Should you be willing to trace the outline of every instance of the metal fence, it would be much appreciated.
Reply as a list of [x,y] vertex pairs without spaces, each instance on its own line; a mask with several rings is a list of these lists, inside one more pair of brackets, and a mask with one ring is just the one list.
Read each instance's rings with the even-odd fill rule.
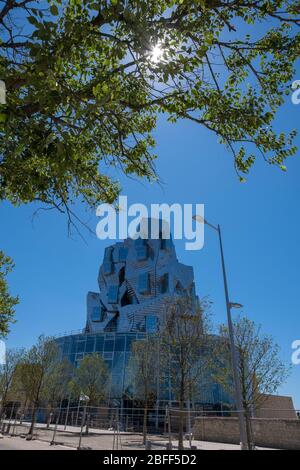
[[[28,440],[35,439],[47,442],[51,445],[61,445],[78,449],[112,450],[163,449],[178,448],[179,433],[183,435],[183,444],[185,449],[239,449],[239,436],[237,412],[230,410],[222,410],[186,409],[181,411],[177,408],[169,406],[147,410],[146,429],[144,417],[145,413],[143,408],[126,408],[106,406],[98,407],[78,406],[51,408],[40,408],[34,413],[33,409],[29,408],[24,411],[13,407],[2,415],[0,423],[0,433],[11,436],[18,436]],[[252,449],[267,448],[300,448],[300,411],[284,410],[261,409],[260,413],[263,417],[248,416],[248,424],[249,440]]]

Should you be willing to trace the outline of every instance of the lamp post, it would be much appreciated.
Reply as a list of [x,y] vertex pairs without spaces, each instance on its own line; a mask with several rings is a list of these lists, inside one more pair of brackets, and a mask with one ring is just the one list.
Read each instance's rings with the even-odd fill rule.
[[225,295],[227,314],[227,319],[230,343],[231,357],[234,381],[236,404],[238,412],[239,426],[241,446],[241,450],[248,450],[248,446],[246,426],[241,388],[240,376],[238,368],[238,363],[237,352],[235,347],[234,334],[231,312],[231,308],[242,308],[241,304],[230,302],[229,298],[228,285],[225,264],[222,240],[222,237],[220,225],[215,226],[207,222],[204,218],[199,215],[196,215],[192,218],[199,223],[205,224],[215,230],[218,234],[220,250],[223,278]]

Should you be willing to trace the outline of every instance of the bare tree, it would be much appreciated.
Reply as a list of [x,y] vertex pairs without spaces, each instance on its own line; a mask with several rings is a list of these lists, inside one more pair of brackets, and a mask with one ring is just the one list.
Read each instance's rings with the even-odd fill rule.
[[[245,414],[247,431],[248,448],[252,448],[251,418],[253,411],[259,409],[263,404],[268,394],[274,394],[285,381],[289,374],[289,369],[279,356],[279,347],[271,336],[261,333],[261,325],[257,325],[251,320],[246,317],[238,317],[234,322],[234,336],[235,344],[238,354],[238,364],[243,402],[243,409]],[[215,343],[216,348],[215,353],[219,360],[215,362],[215,379],[234,397],[234,393],[229,338],[227,326],[221,324],[219,333],[222,340]]]
[[55,376],[58,367],[60,363],[60,356],[58,347],[55,343],[52,338],[41,335],[38,339],[37,343],[26,352],[22,361],[18,366],[16,372],[16,381],[24,393],[26,398],[32,405],[32,417],[31,424],[28,435],[28,438],[32,438],[38,409],[47,393],[47,387],[49,383]]
[[1,398],[0,407],[0,419],[9,400],[14,398],[15,394],[14,379],[15,372],[18,365],[22,360],[24,356],[24,349],[9,349],[6,351],[5,362],[0,368],[0,400]]
[[93,353],[95,354],[88,355],[84,357],[79,366],[75,371],[74,376],[70,383],[70,390],[74,396],[79,397],[83,394],[88,397],[88,401],[89,405],[96,405],[107,396],[107,392],[108,370],[105,362],[99,354]]
[[201,381],[205,374],[204,372],[209,368],[210,359],[210,355],[204,352],[208,348],[210,343],[209,338],[210,326],[208,314],[209,302],[203,302],[202,305],[195,306],[193,300],[188,297],[184,297],[166,303],[166,307],[165,324],[161,334],[161,360],[166,370],[166,375],[170,374],[172,392],[179,403],[179,433],[178,448],[183,450],[184,414],[185,403],[190,400],[198,394],[202,385]]
[[66,398],[69,392],[69,385],[72,377],[73,371],[73,366],[66,358],[56,365],[53,369],[51,373],[46,375],[43,396],[42,395],[43,400],[47,406],[47,428],[50,424],[51,413],[64,398]]
[[129,389],[131,389],[130,396],[144,408],[143,422],[143,443],[146,444],[147,434],[147,423],[149,407],[154,403],[157,398],[157,373],[159,365],[159,354],[160,342],[158,336],[149,336],[144,339],[133,343],[131,349],[131,355],[128,366],[128,379],[130,383]]

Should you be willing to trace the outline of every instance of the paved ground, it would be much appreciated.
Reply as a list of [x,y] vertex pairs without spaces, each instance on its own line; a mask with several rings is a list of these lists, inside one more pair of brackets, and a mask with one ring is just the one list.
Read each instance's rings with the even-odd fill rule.
[[[120,436],[118,442],[113,443],[111,435],[102,435],[100,441],[98,436],[91,436],[82,441],[82,445],[96,450],[143,450],[144,448],[141,436],[133,435]],[[0,450],[75,450],[75,444],[73,447],[64,445],[60,445],[50,446],[48,442],[37,439],[36,440],[28,441],[24,438],[3,436],[5,437],[0,439]],[[239,450],[239,446],[230,444],[215,443],[200,441],[193,441],[193,445],[197,447],[200,450]],[[157,436],[149,436],[152,445],[151,450],[164,450],[168,441],[161,439],[157,439]],[[177,441],[172,441],[173,449],[177,449]],[[189,449],[188,441],[185,444],[185,448]]]
[[[4,439],[0,439],[0,451],[4,446],[15,446],[14,449],[31,449],[35,448],[45,450],[49,450],[70,448],[77,449],[80,439],[80,427],[67,426],[65,430],[63,425],[58,425],[56,432],[53,424],[48,430],[44,424],[37,423],[35,428],[34,441],[27,441],[23,438],[28,435],[29,423],[25,422],[21,425],[13,422],[10,428],[10,433],[18,437],[4,437]],[[146,447],[143,444],[143,438],[141,433],[121,432],[117,435],[113,430],[96,429],[92,428],[87,436],[83,433],[81,440],[81,447],[88,449],[99,450],[142,450]],[[197,441],[193,440],[191,444],[201,450],[240,450],[239,445],[201,441]],[[151,450],[164,450],[169,442],[166,436],[149,434],[148,439],[151,443]],[[177,442],[173,435],[172,440],[173,449],[177,449]],[[184,445],[186,449],[190,449],[189,441],[185,441]],[[49,446],[53,439],[57,445]]]
[[27,441],[24,439],[17,437],[8,437],[4,436],[6,437],[0,439],[0,450],[75,450],[74,448],[70,448],[65,446],[51,446],[47,443],[40,441],[36,440],[32,441]]

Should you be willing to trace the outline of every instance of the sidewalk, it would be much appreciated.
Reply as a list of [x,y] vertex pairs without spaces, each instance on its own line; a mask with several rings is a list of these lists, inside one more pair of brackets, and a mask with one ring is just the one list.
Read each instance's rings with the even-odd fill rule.
[[55,446],[51,446],[44,442],[36,440],[28,441],[24,439],[17,437],[11,437],[5,436],[0,439],[0,450],[76,450],[73,448],[59,445]]
[[[117,433],[113,430],[90,428],[88,436],[83,432],[81,440],[81,447],[86,449],[97,450],[145,450],[142,433],[132,432],[121,432]],[[53,439],[55,426],[53,424],[47,429],[44,423],[36,423],[35,428],[34,438],[31,442],[21,438],[22,445],[26,447],[26,443],[39,442],[43,449],[56,448],[60,447],[76,449],[78,447],[80,438],[80,427],[68,426],[64,430],[64,425],[58,425],[55,437],[56,446],[50,446],[50,443]],[[240,445],[214,442],[196,440],[192,440],[191,444],[199,450],[240,450]],[[151,450],[166,450],[167,444],[169,443],[168,436],[164,435],[148,434],[147,440],[151,442]],[[16,425],[15,434],[19,437],[9,437],[5,435],[4,438],[20,440],[20,435],[26,436],[30,425],[28,422],[23,422],[21,426]],[[173,434],[172,439],[172,444],[173,450],[177,450],[178,443]],[[185,440],[184,443],[185,450],[190,450],[190,446],[189,441]],[[257,450],[275,450],[266,448],[257,448]],[[2,441],[3,444],[3,439],[0,439],[0,450]]]

